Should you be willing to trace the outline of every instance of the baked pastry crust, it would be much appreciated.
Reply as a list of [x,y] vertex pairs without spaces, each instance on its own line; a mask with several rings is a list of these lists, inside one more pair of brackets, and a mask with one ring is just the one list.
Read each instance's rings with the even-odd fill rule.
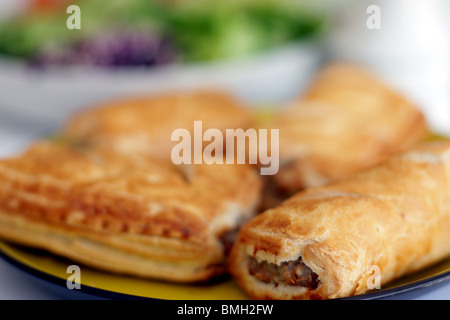
[[202,121],[202,127],[204,131],[210,128],[219,129],[225,137],[225,129],[247,129],[253,126],[253,118],[249,110],[242,105],[229,94],[218,90],[194,90],[163,93],[146,96],[118,99],[88,108],[72,118],[63,129],[63,137],[76,144],[111,150],[129,154],[139,154],[167,160],[171,160],[171,151],[177,142],[171,142],[171,134],[176,129],[187,129],[193,137],[194,131],[194,121]]
[[[259,215],[243,226],[230,256],[230,270],[240,285],[253,299],[330,299],[362,294],[367,292],[375,274],[374,266],[379,268],[382,286],[395,279],[428,266],[450,255],[450,141],[421,144],[408,152],[394,156],[380,165],[358,173],[346,179],[321,187],[311,188],[295,195],[282,204]],[[249,273],[250,259],[280,266],[286,262],[301,261],[318,276],[319,286],[315,288],[296,285],[277,284],[259,279]]]
[[401,95],[390,88],[365,69],[348,63],[333,63],[321,70],[307,91],[299,98],[274,115],[268,126],[280,129],[280,171],[274,178],[274,183],[288,194],[310,187],[319,186],[331,181],[341,179],[363,169],[376,165],[393,154],[404,150],[427,137],[426,121],[419,109]]
[[113,151],[77,148],[40,140],[22,155],[0,161],[0,237],[20,244],[45,249],[88,265],[115,272],[172,281],[189,282],[206,280],[215,275],[223,273],[226,254],[221,237],[235,229],[244,221],[252,216],[260,196],[261,182],[256,172],[247,165],[196,165],[180,167],[146,157],[135,156],[131,157]]

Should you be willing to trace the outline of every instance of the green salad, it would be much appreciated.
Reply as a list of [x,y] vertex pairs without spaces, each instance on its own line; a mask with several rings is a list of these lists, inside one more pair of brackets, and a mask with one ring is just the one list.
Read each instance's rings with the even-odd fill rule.
[[81,12],[81,30],[69,30],[66,26],[67,6],[73,3],[65,0],[34,0],[23,14],[0,24],[0,54],[22,59],[36,66],[69,65],[127,66],[148,66],[179,62],[206,61],[245,57],[287,43],[316,36],[321,30],[323,19],[310,11],[302,0],[229,0],[225,1],[213,0],[158,0],[82,0],[76,2]]

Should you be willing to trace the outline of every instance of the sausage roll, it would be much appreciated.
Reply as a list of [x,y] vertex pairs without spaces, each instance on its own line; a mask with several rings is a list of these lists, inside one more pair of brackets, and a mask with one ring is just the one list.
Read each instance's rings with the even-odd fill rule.
[[76,144],[117,151],[129,154],[139,154],[167,160],[171,160],[171,150],[177,142],[171,142],[171,133],[178,128],[187,129],[193,137],[194,131],[194,121],[202,121],[203,132],[210,128],[219,129],[225,137],[226,129],[247,129],[253,126],[252,113],[230,95],[224,92],[209,90],[199,90],[197,91],[183,91],[157,94],[135,98],[124,98],[91,107],[74,116],[65,127],[63,134],[64,138]]
[[421,112],[402,96],[382,83],[367,71],[357,66],[341,63],[334,63],[321,70],[305,94],[273,116],[272,120],[265,125],[280,131],[280,169],[278,174],[273,177],[273,181],[281,195],[289,195],[305,188],[322,185],[330,181],[340,179],[360,170],[379,163],[390,155],[407,148],[425,138],[427,132],[425,119]]
[[25,245],[44,249],[84,264],[114,272],[179,282],[202,281],[225,271],[225,258],[230,245],[226,240],[242,222],[251,217],[258,202],[261,185],[259,177],[253,169],[244,165],[206,165],[174,166],[170,163],[139,156],[130,157],[108,150],[75,148],[59,143],[40,141],[22,155],[0,160],[0,238]]
[[421,144],[406,153],[396,155],[381,164],[334,183],[302,191],[275,208],[267,210],[244,225],[239,234],[230,256],[230,270],[244,290],[255,299],[330,299],[362,294],[374,288],[378,280],[381,287],[392,280],[430,265],[450,255],[450,141]]

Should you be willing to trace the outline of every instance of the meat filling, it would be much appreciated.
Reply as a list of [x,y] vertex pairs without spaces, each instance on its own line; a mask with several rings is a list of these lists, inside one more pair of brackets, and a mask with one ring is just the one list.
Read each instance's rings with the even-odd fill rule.
[[273,283],[276,285],[282,284],[283,285],[299,286],[306,287],[311,290],[315,289],[321,284],[317,274],[313,272],[310,268],[303,263],[301,257],[297,260],[293,261],[284,262],[279,265],[266,262],[257,262],[254,258],[249,258],[248,267],[250,274],[259,280],[268,283]]

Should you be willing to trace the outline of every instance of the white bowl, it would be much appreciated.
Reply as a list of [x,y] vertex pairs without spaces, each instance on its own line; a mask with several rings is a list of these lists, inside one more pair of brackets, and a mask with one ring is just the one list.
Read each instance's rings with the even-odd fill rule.
[[294,43],[245,59],[196,64],[174,65],[151,68],[118,68],[114,69],[72,68],[54,68],[44,71],[32,70],[21,63],[8,60],[0,60],[0,112],[6,108],[38,117],[54,118],[61,114],[86,105],[94,101],[118,95],[136,93],[148,93],[172,89],[203,87],[220,87],[230,91],[246,101],[255,104],[269,104],[287,99],[298,94],[322,59],[322,54],[315,43]]

